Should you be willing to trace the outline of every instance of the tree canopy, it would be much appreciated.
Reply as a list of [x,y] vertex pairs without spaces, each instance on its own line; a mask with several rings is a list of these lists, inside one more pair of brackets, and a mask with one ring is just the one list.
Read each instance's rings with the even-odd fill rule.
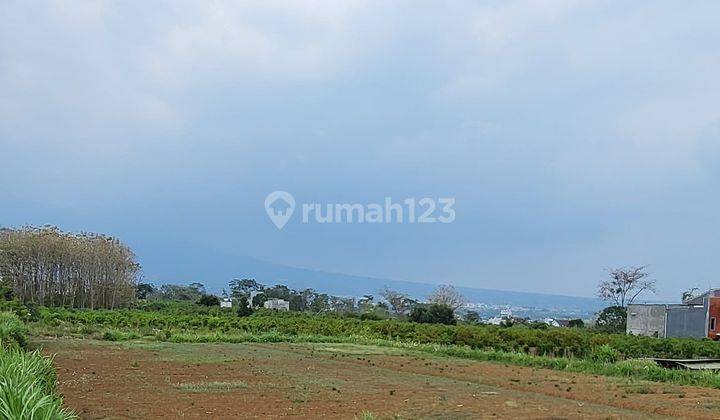
[[116,238],[95,233],[74,233],[64,232],[53,226],[36,227],[30,226],[18,229],[0,229],[0,274],[7,286],[12,288],[14,296],[26,302],[48,306],[60,306],[84,308],[114,308],[128,306],[135,300],[141,269],[133,252]]

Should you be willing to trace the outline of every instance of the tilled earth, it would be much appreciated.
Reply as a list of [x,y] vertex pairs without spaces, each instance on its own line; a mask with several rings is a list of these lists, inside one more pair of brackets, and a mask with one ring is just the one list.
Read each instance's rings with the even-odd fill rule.
[[720,418],[720,390],[562,372],[434,356],[397,349],[345,344],[294,344],[262,343],[232,344],[186,344],[143,342],[116,343],[63,338],[38,341],[46,354],[54,354],[60,390],[67,406],[85,419],[116,418],[273,418],[291,416],[314,418],[362,418],[363,413],[371,413],[377,418],[632,418]]

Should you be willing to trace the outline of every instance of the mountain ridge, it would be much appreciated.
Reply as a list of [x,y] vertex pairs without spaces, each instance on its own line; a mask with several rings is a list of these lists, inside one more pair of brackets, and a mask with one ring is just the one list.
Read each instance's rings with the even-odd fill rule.
[[[425,300],[438,284],[379,278],[323,271],[314,269],[289,266],[246,256],[234,256],[212,253],[201,258],[196,254],[189,255],[185,258],[173,258],[172,265],[160,260],[152,261],[148,264],[148,280],[157,284],[170,283],[189,283],[194,280],[203,283],[209,292],[218,293],[227,288],[229,281],[235,278],[252,278],[267,286],[282,284],[294,289],[312,288],[318,292],[347,297],[358,297],[368,294],[378,296],[381,289],[385,287],[404,293],[415,299]],[[461,286],[455,287],[464,296],[469,303],[478,304],[483,308],[493,308],[496,313],[503,307],[513,308],[523,310],[540,309],[545,313],[562,313],[579,314],[587,318],[604,306],[600,299],[531,292],[523,292]],[[202,268],[194,264],[198,259],[203,261]]]

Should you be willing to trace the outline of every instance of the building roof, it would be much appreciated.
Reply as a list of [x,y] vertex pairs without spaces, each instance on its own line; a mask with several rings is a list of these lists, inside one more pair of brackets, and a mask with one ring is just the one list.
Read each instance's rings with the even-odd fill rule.
[[720,289],[716,288],[715,289],[711,289],[697,296],[691,298],[684,301],[685,304],[703,304],[704,299],[710,297],[720,297]]

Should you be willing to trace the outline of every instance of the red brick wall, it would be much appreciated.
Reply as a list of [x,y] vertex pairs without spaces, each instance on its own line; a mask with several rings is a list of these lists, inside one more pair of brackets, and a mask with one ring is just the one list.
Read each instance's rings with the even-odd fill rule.
[[[719,339],[718,334],[720,334],[720,297],[709,297],[709,307],[708,330],[708,337],[712,339]],[[714,321],[714,330],[713,327],[713,317]]]

